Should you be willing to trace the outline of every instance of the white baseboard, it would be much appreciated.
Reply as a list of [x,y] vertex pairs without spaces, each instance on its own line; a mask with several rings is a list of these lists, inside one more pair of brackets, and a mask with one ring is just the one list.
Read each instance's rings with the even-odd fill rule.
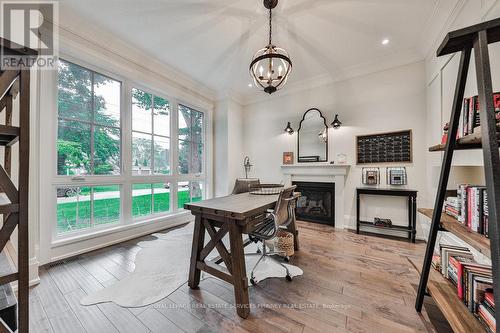
[[[193,215],[184,214],[175,218],[173,218],[163,222],[159,222],[155,224],[148,224],[117,232],[117,236],[113,235],[106,235],[106,240],[102,239],[105,237],[98,237],[73,244],[67,244],[55,247],[51,250],[57,249],[60,254],[57,253],[52,255],[49,260],[41,262],[40,265],[44,265],[50,263],[77,256],[78,255],[96,250],[113,245],[160,231],[171,228],[193,221]],[[97,243],[99,244],[91,245],[98,240],[102,240]]]

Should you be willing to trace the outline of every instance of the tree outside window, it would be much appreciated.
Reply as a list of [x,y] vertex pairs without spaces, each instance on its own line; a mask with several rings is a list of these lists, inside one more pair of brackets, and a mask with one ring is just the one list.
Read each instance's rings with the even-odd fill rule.
[[121,173],[121,144],[120,111],[121,83],[117,81],[61,59],[58,68],[58,110],[57,169],[58,175],[112,175]]
[[167,100],[135,88],[132,91],[132,169],[134,175],[163,174],[170,174],[170,106]]

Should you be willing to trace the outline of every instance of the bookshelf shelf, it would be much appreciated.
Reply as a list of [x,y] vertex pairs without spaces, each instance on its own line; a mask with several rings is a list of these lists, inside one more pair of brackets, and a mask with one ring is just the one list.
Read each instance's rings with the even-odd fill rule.
[[[482,148],[481,140],[482,140],[481,130],[479,126],[475,129],[475,133],[468,135],[458,139],[456,145],[455,150],[478,149]],[[429,151],[432,152],[441,151],[445,151],[446,145],[444,144],[440,144],[429,147]],[[497,126],[497,132],[500,132],[500,122]],[[500,144],[500,133],[497,133],[497,137]]]
[[[443,213],[441,217],[441,224],[446,231],[450,232],[464,241],[473,247],[478,251],[491,259],[490,246],[490,240],[485,236],[475,232],[471,231],[456,219],[448,215]],[[433,209],[418,208],[418,212],[431,219],[433,215]]]
[[[472,314],[458,297],[456,287],[439,273],[435,269],[431,268],[428,281],[427,288],[430,294],[441,311],[446,318],[455,333],[486,332],[486,331],[477,318]],[[422,262],[412,258],[407,258],[419,273],[422,266]]]

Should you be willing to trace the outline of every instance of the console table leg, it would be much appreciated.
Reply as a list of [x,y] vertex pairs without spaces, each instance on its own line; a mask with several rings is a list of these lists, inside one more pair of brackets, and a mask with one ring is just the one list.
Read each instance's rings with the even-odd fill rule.
[[358,193],[356,196],[356,233],[359,234],[360,224],[360,196]]
[[416,232],[417,214],[417,202],[416,197],[412,197],[412,238],[412,243],[415,243],[416,241]]

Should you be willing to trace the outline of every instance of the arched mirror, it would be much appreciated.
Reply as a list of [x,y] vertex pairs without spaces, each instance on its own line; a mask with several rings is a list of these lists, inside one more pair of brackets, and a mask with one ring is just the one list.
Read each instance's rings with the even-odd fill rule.
[[305,112],[299,125],[298,134],[298,162],[326,162],[328,159],[328,127],[326,123],[326,120],[319,109],[313,108]]

